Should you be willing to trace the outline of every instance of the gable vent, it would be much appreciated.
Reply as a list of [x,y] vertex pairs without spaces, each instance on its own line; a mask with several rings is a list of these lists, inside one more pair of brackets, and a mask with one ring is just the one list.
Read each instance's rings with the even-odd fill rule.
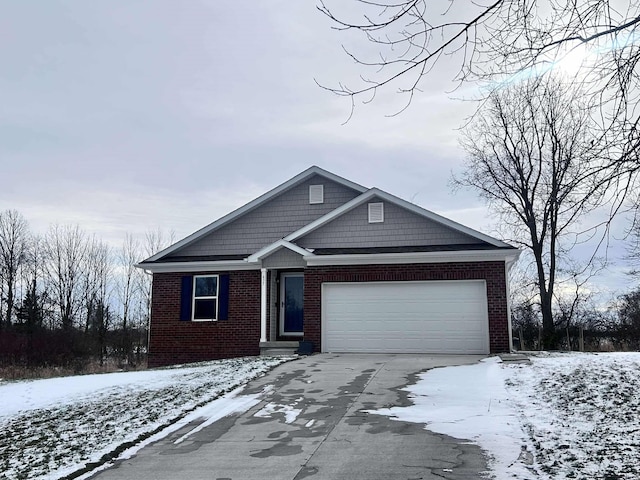
[[320,204],[324,203],[324,196],[323,185],[309,185],[309,204]]
[[384,222],[384,204],[381,202],[377,203],[368,203],[368,223],[380,223]]

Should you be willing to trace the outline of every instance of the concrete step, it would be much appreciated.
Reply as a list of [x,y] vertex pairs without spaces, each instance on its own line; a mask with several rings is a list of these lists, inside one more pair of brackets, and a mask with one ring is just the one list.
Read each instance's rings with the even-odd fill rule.
[[509,354],[501,354],[499,355],[503,363],[532,363],[527,355],[520,353],[511,353]]
[[266,356],[291,355],[296,353],[299,347],[299,341],[269,341],[267,342],[260,342],[260,351],[261,355]]

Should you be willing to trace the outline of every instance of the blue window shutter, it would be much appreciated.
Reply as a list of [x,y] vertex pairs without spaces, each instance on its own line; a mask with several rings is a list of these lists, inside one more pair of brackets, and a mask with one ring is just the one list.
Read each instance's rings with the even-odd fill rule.
[[223,274],[219,276],[219,290],[218,294],[219,304],[218,320],[228,320],[229,290],[229,274]]
[[181,296],[180,321],[190,321],[192,316],[191,307],[192,309],[192,300],[193,276],[182,276]]

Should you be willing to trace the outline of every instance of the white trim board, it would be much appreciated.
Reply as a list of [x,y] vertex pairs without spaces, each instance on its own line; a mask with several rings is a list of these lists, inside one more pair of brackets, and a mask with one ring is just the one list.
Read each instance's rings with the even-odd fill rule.
[[294,244],[283,239],[266,246],[257,252],[247,257],[246,261],[250,263],[260,262],[264,258],[270,255],[280,249],[285,248],[304,257],[309,255],[313,255],[311,251]]
[[391,253],[377,254],[355,254],[333,255],[310,255],[303,257],[308,266],[351,265],[382,264],[404,264],[427,263],[445,263],[501,261],[516,261],[520,254],[520,250],[469,250],[465,251]]
[[167,273],[190,272],[213,272],[224,271],[247,270],[260,270],[260,265],[249,263],[243,260],[237,261],[206,261],[186,262],[144,263],[136,264],[135,267],[154,273]]

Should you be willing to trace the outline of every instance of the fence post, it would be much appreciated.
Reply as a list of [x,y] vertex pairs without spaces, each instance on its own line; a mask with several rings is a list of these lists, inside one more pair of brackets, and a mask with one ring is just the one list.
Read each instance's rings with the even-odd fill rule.
[[542,344],[542,327],[540,324],[538,331],[538,350],[540,350],[541,351],[543,349]]

